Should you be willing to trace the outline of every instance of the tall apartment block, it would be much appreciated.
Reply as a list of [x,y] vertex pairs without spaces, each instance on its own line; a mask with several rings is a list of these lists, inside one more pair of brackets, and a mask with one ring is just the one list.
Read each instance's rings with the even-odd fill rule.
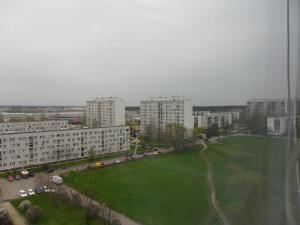
[[99,155],[129,150],[130,146],[130,132],[128,127],[122,126],[114,126],[116,127],[94,128],[70,129],[47,131],[24,132],[18,133],[0,134],[0,171],[5,170],[49,163],[66,161],[84,158],[88,157],[90,149],[95,150],[96,154]]
[[160,132],[162,132],[168,124],[173,123],[181,124],[188,129],[193,129],[193,123],[192,104],[190,99],[186,97],[172,96],[174,97],[154,97],[141,101],[141,105],[140,118],[141,122],[140,127],[142,134],[145,134],[147,126],[151,125],[155,128]]
[[87,101],[86,104],[86,113],[87,125],[90,127],[102,127],[121,126],[125,125],[125,103],[123,99],[114,97],[109,97],[105,98],[97,98],[91,101]]
[[[270,116],[287,116],[288,108],[288,99],[251,99],[253,100],[248,100],[247,105],[247,114],[248,118],[250,118],[256,113],[262,114]],[[300,99],[292,99],[291,102],[291,106],[292,114],[298,116],[300,115]]]

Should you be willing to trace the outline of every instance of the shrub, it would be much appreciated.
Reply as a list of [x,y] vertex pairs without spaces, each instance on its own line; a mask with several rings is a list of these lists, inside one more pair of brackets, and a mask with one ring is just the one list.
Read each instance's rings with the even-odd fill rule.
[[7,210],[0,208],[0,225],[12,225],[12,223],[9,217],[9,215],[7,211]]
[[26,212],[27,210],[32,204],[29,200],[25,200],[23,201],[19,204],[19,208],[22,212]]
[[115,220],[114,218],[111,224],[114,225],[122,225],[119,219],[115,218]]
[[87,210],[86,215],[88,219],[96,219],[98,217],[99,211],[98,207],[96,205],[92,204],[88,206]]
[[42,214],[42,210],[37,206],[34,205],[29,207],[26,213],[26,215],[28,219],[31,223],[37,223],[41,220]]

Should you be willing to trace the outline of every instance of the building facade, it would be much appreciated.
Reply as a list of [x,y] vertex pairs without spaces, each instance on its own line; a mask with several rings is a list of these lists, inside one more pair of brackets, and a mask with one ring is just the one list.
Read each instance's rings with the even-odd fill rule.
[[207,128],[215,124],[220,128],[224,127],[227,125],[232,125],[233,121],[233,114],[230,112],[223,112],[213,113],[206,111],[202,111],[204,112],[194,112],[194,128],[199,128],[199,127],[203,128]]
[[113,97],[110,97],[106,98],[99,98],[95,99],[92,101],[87,101],[86,106],[86,117],[87,125],[90,127],[101,127],[120,126],[124,126],[125,124],[125,101],[120,98]]
[[140,118],[140,124],[141,134],[145,134],[148,125],[153,126],[159,133],[163,132],[167,125],[174,123],[183,125],[186,129],[193,129],[193,125],[192,106],[191,100],[185,97],[178,97],[172,96],[174,97],[154,97],[141,101]]
[[0,123],[0,134],[11,133],[29,132],[40,131],[53,130],[68,129],[69,127],[68,121],[64,120],[51,120],[47,121],[43,121],[25,122],[8,122]]
[[36,165],[80,159],[85,158],[89,156],[89,151],[92,149],[99,155],[125,151],[129,150],[130,146],[130,132],[128,127],[122,126],[115,127],[97,128],[77,129],[73,129],[49,131],[30,132],[7,134],[0,134],[0,171],[17,168],[21,168]]
[[[248,100],[247,105],[247,117],[249,118],[253,117],[253,115],[257,113],[259,114],[271,116],[287,116],[288,110],[288,99],[251,99],[253,100]],[[300,99],[294,99],[292,100],[291,101],[291,106],[292,114],[298,116],[300,115]]]

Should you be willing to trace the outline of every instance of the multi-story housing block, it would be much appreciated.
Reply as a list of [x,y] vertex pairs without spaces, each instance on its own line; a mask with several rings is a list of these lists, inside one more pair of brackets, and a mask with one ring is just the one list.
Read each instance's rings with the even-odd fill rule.
[[99,155],[129,150],[130,146],[130,132],[128,127],[122,126],[116,126],[118,127],[95,128],[58,130],[52,131],[26,132],[22,133],[0,134],[0,170],[5,170],[17,168],[21,168],[30,166],[50,163],[66,161],[84,158],[89,156],[89,151],[92,149]]
[[[247,105],[247,114],[248,118],[251,118],[256,113],[269,116],[287,116],[288,112],[288,99],[251,99],[253,100],[248,100]],[[300,115],[300,99],[292,99],[291,102],[291,107],[292,115],[296,115],[296,116]]]
[[47,121],[43,121],[25,122],[8,122],[0,123],[0,134],[11,133],[29,132],[40,131],[53,130],[68,129],[69,127],[68,121],[64,120],[51,120]]
[[153,126],[159,133],[163,132],[167,125],[174,123],[182,125],[189,130],[193,128],[192,111],[192,105],[191,100],[185,97],[177,97],[154,97],[141,101],[140,120],[140,125],[141,133],[145,134],[146,130],[149,125]]
[[203,128],[207,128],[215,124],[220,128],[224,127],[227,125],[232,125],[233,121],[233,114],[230,112],[223,112],[213,113],[205,111],[206,112],[194,112],[194,128],[198,128],[199,127]]
[[95,99],[92,101],[87,101],[86,106],[86,113],[87,125],[90,127],[104,127],[117,126],[121,126],[125,125],[125,101],[120,98],[113,97],[110,97],[106,98],[99,98]]

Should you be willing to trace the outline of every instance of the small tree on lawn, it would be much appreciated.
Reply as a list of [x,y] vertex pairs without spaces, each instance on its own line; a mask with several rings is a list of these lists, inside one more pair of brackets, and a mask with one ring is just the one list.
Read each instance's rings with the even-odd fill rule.
[[187,142],[186,136],[187,138],[187,132],[185,127],[179,124],[174,123],[172,124],[168,124],[164,132],[164,138],[166,142],[170,145],[174,147],[174,149],[176,152],[180,152],[184,150],[186,146]]
[[96,150],[95,152],[94,148],[91,148],[89,152],[88,151],[88,155],[89,161],[94,161],[96,158]]
[[42,211],[38,206],[32,205],[34,206],[29,207],[26,213],[26,215],[28,219],[31,223],[37,223],[41,220],[42,216]]

